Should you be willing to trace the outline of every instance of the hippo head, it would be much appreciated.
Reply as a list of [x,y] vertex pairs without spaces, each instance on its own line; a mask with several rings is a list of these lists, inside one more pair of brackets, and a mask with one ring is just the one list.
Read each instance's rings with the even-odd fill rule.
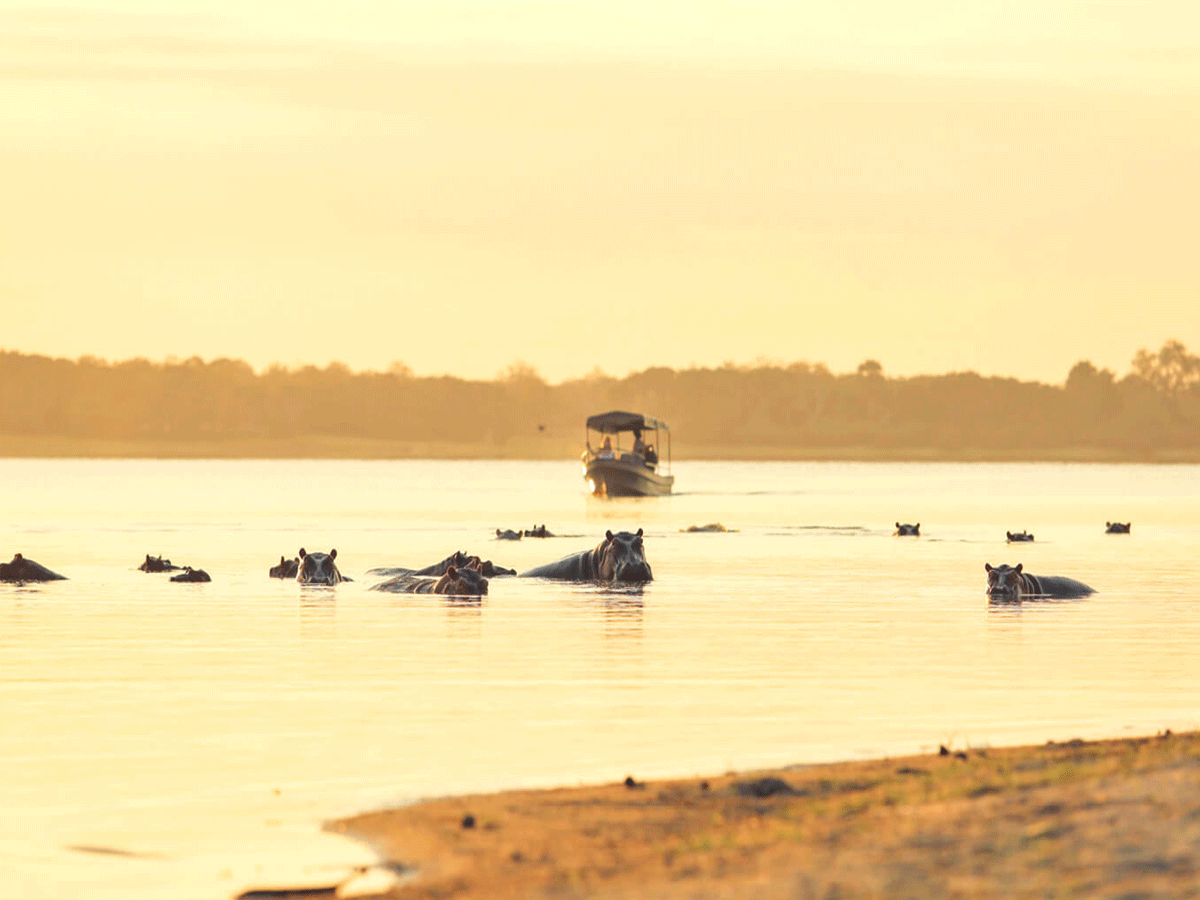
[[302,547],[299,552],[300,562],[296,577],[297,582],[309,584],[323,584],[332,585],[343,581],[342,577],[335,563],[337,553],[336,549],[332,549],[328,554],[318,552],[308,553]]
[[497,566],[490,560],[483,560],[478,556],[471,556],[463,561],[461,567],[470,568],[486,578],[508,575],[516,575],[515,570]]
[[645,560],[643,549],[643,531],[640,527],[636,534],[607,531],[605,543],[598,548],[600,553],[596,573],[598,580],[632,583],[647,582],[653,579],[651,568]]
[[0,580],[7,581],[14,581],[23,577],[24,571],[23,559],[22,554],[16,553],[10,563],[0,563]]
[[896,521],[896,530],[895,534],[899,536],[920,536],[920,523],[912,524],[903,524]]
[[987,595],[998,597],[1018,597],[1021,593],[1023,564],[1018,564],[1015,568],[1006,564],[994,568],[989,564],[985,564],[985,570],[988,575]]
[[290,560],[281,555],[279,564],[270,568],[269,573],[270,577],[281,578],[293,578],[298,574],[299,561],[298,557]]
[[[488,594],[488,580],[475,568],[466,566],[462,567],[451,565],[447,569],[446,573],[436,582],[433,593],[466,596],[480,596]],[[478,562],[477,556],[473,561]]]

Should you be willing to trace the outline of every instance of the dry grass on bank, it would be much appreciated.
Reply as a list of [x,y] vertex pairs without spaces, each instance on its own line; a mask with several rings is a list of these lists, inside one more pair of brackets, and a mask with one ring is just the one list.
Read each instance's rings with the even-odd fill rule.
[[[1154,738],[1063,744],[795,768],[709,779],[507,793],[433,800],[405,808],[358,816],[332,824],[332,828],[368,841],[390,860],[415,870],[415,876],[388,898],[783,898],[1200,897],[1200,733]],[[788,790],[770,794],[765,775],[785,781]],[[462,827],[469,814],[475,827]]]

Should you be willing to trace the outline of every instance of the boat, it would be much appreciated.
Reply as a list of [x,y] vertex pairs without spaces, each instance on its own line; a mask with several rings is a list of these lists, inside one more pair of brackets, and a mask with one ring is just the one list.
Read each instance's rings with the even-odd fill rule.
[[[622,411],[611,411],[589,417],[586,422],[585,440],[587,448],[582,455],[584,476],[592,494],[603,497],[660,496],[671,494],[675,476],[670,474],[671,434],[666,423],[644,415]],[[664,434],[666,438],[665,472],[660,472],[659,448]],[[621,436],[633,434],[628,449],[622,449]],[[596,449],[592,445],[592,432],[599,434]],[[649,436],[654,431],[653,442],[641,440],[643,435]]]

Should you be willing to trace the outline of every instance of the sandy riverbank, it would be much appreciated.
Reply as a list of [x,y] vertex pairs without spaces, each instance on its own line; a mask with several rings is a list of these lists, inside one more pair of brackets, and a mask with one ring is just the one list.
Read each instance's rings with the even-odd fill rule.
[[409,898],[636,897],[640,898],[1057,897],[1200,897],[1200,733],[1168,734],[1152,738],[1066,743],[801,767],[700,779],[451,797],[337,821],[329,828],[367,841],[387,859],[415,872],[387,896]]

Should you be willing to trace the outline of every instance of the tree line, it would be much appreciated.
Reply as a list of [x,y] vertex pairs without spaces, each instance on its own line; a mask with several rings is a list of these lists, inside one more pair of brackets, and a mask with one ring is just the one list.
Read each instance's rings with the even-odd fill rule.
[[420,448],[439,445],[438,455],[557,456],[581,444],[587,415],[614,408],[645,412],[671,423],[675,457],[757,456],[761,458],[853,455],[852,450],[893,458],[1075,458],[1094,452],[1109,458],[1200,458],[1200,360],[1176,340],[1156,351],[1140,350],[1124,377],[1081,360],[1059,385],[967,373],[889,378],[876,360],[865,361],[854,373],[834,374],[823,365],[810,363],[736,365],[678,370],[656,367],[618,378],[598,372],[552,386],[528,365],[516,364],[491,381],[416,376],[401,363],[384,372],[354,372],[342,364],[290,369],[275,365],[258,374],[245,362],[227,359],[155,362],[139,359],[111,363],[91,357],[71,360],[0,351],[0,437],[10,452],[19,452],[25,438],[53,438],[67,446],[83,441],[149,442],[169,457],[172,446],[199,442],[216,453],[238,442],[259,441],[266,455],[286,455],[287,443],[303,437],[377,442],[383,455],[420,455]]

